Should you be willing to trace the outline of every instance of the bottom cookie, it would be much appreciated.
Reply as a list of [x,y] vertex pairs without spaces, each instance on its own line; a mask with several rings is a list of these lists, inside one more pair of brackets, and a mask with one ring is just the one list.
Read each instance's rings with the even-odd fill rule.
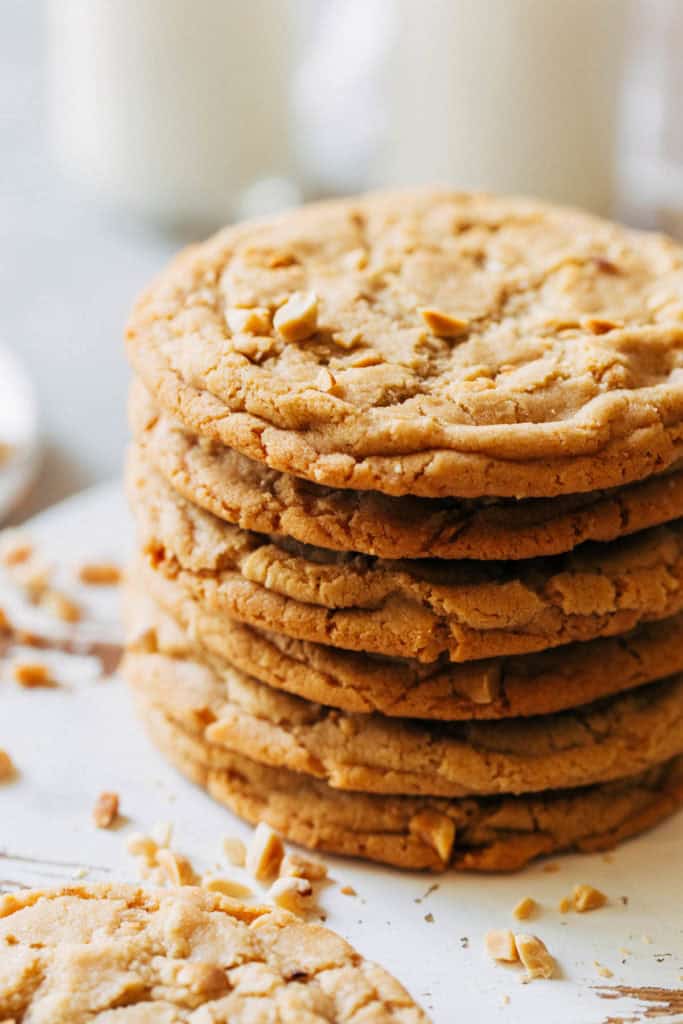
[[349,1022],[362,1019],[380,1024],[428,1024],[428,1019],[398,982],[380,967],[363,959],[344,939],[320,925],[303,922],[290,913],[245,904],[191,887],[155,891],[124,884],[80,886],[51,890],[31,890],[0,897],[0,941],[2,965],[0,972],[0,1020],[82,1024],[97,1020],[136,1024],[181,1024],[204,1021],[216,1024],[254,1024],[259,1021]]
[[683,756],[635,777],[601,785],[527,796],[450,799],[373,795],[335,791],[322,781],[283,769],[274,769],[198,740],[171,721],[160,709],[138,697],[137,704],[153,741],[179,770],[251,824],[263,820],[292,841],[310,848],[369,859],[408,869],[504,871],[518,870],[536,857],[566,850],[591,851],[606,849],[655,825],[683,804]]

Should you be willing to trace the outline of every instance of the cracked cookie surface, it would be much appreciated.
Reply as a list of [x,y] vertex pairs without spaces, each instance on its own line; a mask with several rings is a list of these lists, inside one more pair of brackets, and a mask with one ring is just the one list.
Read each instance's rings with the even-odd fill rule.
[[156,891],[129,885],[100,885],[30,890],[0,897],[0,1013],[3,1018],[40,1024],[85,1024],[92,1021],[143,1024],[249,1024],[258,1020],[277,1024],[304,1019],[312,1024],[349,1024],[360,1017],[383,1024],[429,1024],[426,1016],[387,971],[363,959],[345,940],[318,924],[306,923],[286,912],[251,906],[190,886]]
[[683,436],[683,249],[664,237],[635,232],[577,211],[533,201],[423,189],[311,205],[270,220],[237,225],[182,253],[138,301],[127,330],[130,361],[160,405],[195,431],[279,470],[328,486],[432,497],[546,496],[602,489],[644,478],[679,458]]
[[304,479],[279,472],[222,445],[189,433],[180,422],[156,407],[140,382],[133,382],[129,416],[136,441],[146,458],[182,496],[224,520],[256,532],[285,535],[306,544],[343,551],[356,551],[387,558],[425,558],[521,559],[563,553],[586,541],[609,541],[683,516],[683,469],[675,467],[672,471],[615,489],[526,501],[429,499],[406,496],[399,498],[371,491],[325,488]]
[[683,677],[677,676],[595,704],[552,715],[488,722],[427,723],[344,713],[280,692],[209,656],[200,661],[184,634],[163,613],[148,611],[150,625],[142,643],[130,642],[123,666],[124,677],[144,699],[161,708],[167,716],[213,748],[223,748],[273,767],[282,767],[325,780],[331,788],[367,792],[456,796],[529,792],[588,785],[637,774],[683,752]]
[[567,643],[626,632],[643,621],[667,618],[683,608],[683,519],[606,545],[588,544],[567,555],[516,563],[427,560],[381,560],[361,555],[337,553],[247,531],[212,516],[183,499],[133,450],[128,473],[128,488],[143,551],[155,570],[179,582],[190,598],[211,611],[220,611],[257,627],[324,644],[431,662],[446,654],[454,662],[543,650]]
[[516,871],[537,857],[569,849],[592,851],[612,848],[617,842],[646,830],[674,812],[683,802],[683,760],[679,758],[634,778],[574,790],[550,792],[538,795],[446,799],[342,792],[301,774],[261,765],[242,756],[208,746],[170,720],[160,708],[138,698],[138,709],[153,741],[178,769],[235,813],[253,823],[264,820],[294,842],[315,849],[373,860],[405,868],[441,870],[451,866],[461,870]]

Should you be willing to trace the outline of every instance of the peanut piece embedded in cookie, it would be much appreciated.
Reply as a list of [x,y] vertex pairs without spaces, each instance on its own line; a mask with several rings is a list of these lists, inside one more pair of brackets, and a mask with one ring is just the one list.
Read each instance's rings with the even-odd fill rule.
[[318,307],[318,298],[314,292],[295,292],[290,297],[277,311],[273,319],[274,326],[278,334],[287,342],[295,342],[303,340],[315,333],[317,327]]
[[607,902],[607,896],[599,890],[587,884],[579,884],[574,887],[572,895],[572,901],[575,911],[581,913],[603,907]]
[[528,981],[537,978],[551,978],[555,972],[556,966],[555,961],[542,941],[536,936],[524,934],[517,934],[514,938],[515,944],[519,958],[526,969]]
[[271,326],[271,315],[268,309],[259,307],[251,308],[233,308],[226,310],[225,318],[232,333],[266,334],[270,332]]
[[279,835],[264,822],[260,822],[255,829],[248,846],[246,857],[246,867],[250,874],[258,880],[266,880],[277,874],[284,855],[284,845]]
[[469,328],[469,321],[432,307],[421,307],[418,311],[425,324],[434,335],[444,338],[453,338],[465,335]]
[[490,957],[495,960],[505,962],[516,962],[519,958],[513,933],[507,929],[496,929],[488,932],[485,937],[485,942],[487,951]]
[[455,839],[456,832],[454,822],[448,816],[432,811],[424,811],[412,817],[409,823],[409,829],[410,833],[432,847],[437,853],[442,861],[447,864],[450,858]]

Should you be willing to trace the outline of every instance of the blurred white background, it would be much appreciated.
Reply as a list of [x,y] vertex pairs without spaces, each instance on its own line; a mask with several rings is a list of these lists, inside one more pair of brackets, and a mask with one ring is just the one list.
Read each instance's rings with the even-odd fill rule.
[[319,0],[5,0],[0,38],[0,107],[2,114],[0,221],[4,235],[0,265],[1,341],[23,357],[35,384],[46,452],[41,478],[18,516],[119,471],[125,439],[126,372],[121,337],[128,309],[136,293],[180,245],[236,217],[263,212],[307,198],[383,185],[431,181],[540,194],[622,216],[632,222],[683,233],[683,1],[675,0]]

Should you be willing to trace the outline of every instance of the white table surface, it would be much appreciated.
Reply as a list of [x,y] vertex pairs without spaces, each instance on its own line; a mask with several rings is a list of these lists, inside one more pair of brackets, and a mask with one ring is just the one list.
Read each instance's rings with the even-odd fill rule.
[[[661,1020],[683,1022],[683,887],[681,880],[683,814],[610,854],[559,858],[559,871],[547,874],[540,863],[515,876],[431,875],[408,873],[331,857],[327,859],[337,885],[325,887],[319,898],[331,926],[349,938],[362,953],[382,963],[402,981],[439,1024],[499,1020],[508,1024],[597,1024],[622,1017],[632,1021],[649,1020],[661,1003],[629,998],[607,1001],[599,995],[599,986],[622,985],[677,993],[678,1009]],[[188,855],[199,870],[206,870],[220,857],[220,840],[227,835],[249,835],[250,830],[206,795],[178,776],[151,747],[134,717],[123,683],[117,678],[101,679],[92,658],[46,655],[62,685],[55,690],[25,690],[8,680],[8,661],[0,669],[0,746],[10,751],[20,773],[16,781],[0,786],[0,889],[72,882],[80,865],[89,865],[87,880],[136,880],[135,868],[125,851],[125,838],[132,830],[148,830],[161,819],[175,823],[174,847]],[[118,483],[88,492],[46,512],[29,527],[43,557],[59,563],[62,587],[86,602],[90,613],[78,632],[108,640],[118,636],[117,594],[108,589],[75,587],[74,567],[93,557],[124,559],[131,544],[129,520]],[[540,902],[541,912],[521,929],[541,935],[561,967],[559,978],[521,985],[521,970],[493,965],[484,951],[483,938],[489,928],[515,926],[510,910],[526,894]],[[588,882],[606,891],[610,905],[594,913],[560,915],[557,902],[578,882]],[[90,812],[97,794],[106,788],[120,793],[123,824],[114,831],[98,831],[91,825]],[[0,573],[0,604],[18,624],[41,629],[56,625],[19,601],[14,587]],[[596,961],[614,972],[610,980],[599,976]],[[355,887],[357,898],[339,893],[345,883]]]

